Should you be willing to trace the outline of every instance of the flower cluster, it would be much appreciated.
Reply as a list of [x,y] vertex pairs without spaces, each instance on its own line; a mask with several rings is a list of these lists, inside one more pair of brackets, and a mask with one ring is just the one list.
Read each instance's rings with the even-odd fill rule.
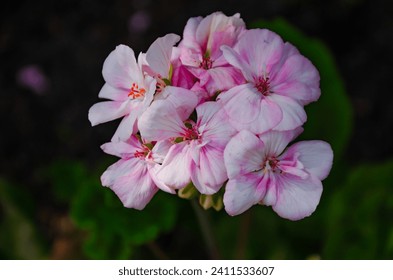
[[146,53],[140,53],[136,59],[133,49],[121,44],[106,58],[103,67],[105,83],[98,96],[108,100],[93,105],[89,111],[89,120],[93,125],[121,118],[120,123],[110,142],[102,146],[104,152],[121,158],[103,173],[101,180],[103,185],[111,188],[127,208],[143,209],[159,190],[174,194],[191,185],[202,195],[213,195],[223,188],[223,201],[227,214],[238,215],[256,204],[268,205],[283,218],[298,220],[310,215],[318,205],[322,191],[322,180],[327,176],[331,168],[333,155],[330,145],[322,141],[301,141],[287,148],[288,143],[295,139],[303,130],[302,126],[306,120],[305,105],[318,99],[320,95],[318,70],[295,47],[267,29],[247,29],[239,14],[228,17],[219,11],[204,18],[198,17],[189,19],[185,27],[182,40],[178,35],[169,34],[154,41]]

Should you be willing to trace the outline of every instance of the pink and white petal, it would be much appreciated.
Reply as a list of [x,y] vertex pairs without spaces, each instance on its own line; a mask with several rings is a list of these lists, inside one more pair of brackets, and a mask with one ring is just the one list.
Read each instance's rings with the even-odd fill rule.
[[203,18],[201,17],[191,17],[187,22],[183,32],[183,40],[180,42],[179,46],[180,48],[191,49],[196,49],[194,50],[200,49],[200,45],[196,42],[196,31],[199,25]]
[[138,164],[130,173],[125,176],[118,178],[110,188],[113,190],[122,202],[125,207],[134,209],[141,210],[147,205],[158,190],[155,184],[151,178],[146,165],[144,164]]
[[265,194],[263,198],[259,203],[268,206],[275,205],[277,201],[277,195],[276,176],[275,174],[270,172],[266,172],[263,177],[259,185],[259,186],[263,188],[263,186],[266,190]]
[[267,98],[263,98],[260,102],[259,106],[260,110],[259,116],[256,121],[249,125],[249,130],[254,133],[257,134],[263,133],[275,127],[282,121],[284,113],[278,105]]
[[281,131],[291,130],[303,125],[307,119],[306,111],[305,113],[303,106],[296,101],[288,97],[277,94],[273,94],[265,98],[276,104],[281,108],[282,114],[282,120],[272,129],[276,130]]
[[331,169],[333,162],[333,152],[331,146],[327,143],[323,141],[314,140],[312,141],[302,141],[294,144],[283,154],[283,158],[291,157],[295,154],[298,154],[298,159],[304,166],[308,172],[320,180],[324,180],[328,175]]
[[168,192],[166,193],[176,194],[176,193],[175,189],[171,188],[158,179],[156,175],[159,170],[160,170],[161,166],[158,164],[157,164],[152,167],[149,168],[149,173],[153,181],[157,187],[163,191]]
[[220,30],[215,32],[211,34],[208,44],[207,49],[210,50],[210,57],[214,62],[215,66],[222,66],[222,61],[224,61],[219,59],[222,58],[222,54],[221,47],[224,46],[228,46],[232,47],[236,42],[238,38],[237,39],[237,34],[241,31],[237,27],[230,25],[229,25]]
[[266,189],[261,186],[259,186],[262,180],[261,173],[251,173],[244,176],[242,176],[232,179],[230,179],[226,185],[223,201],[225,207],[225,211],[232,216],[238,215],[244,212],[254,205],[261,201],[265,194]]
[[218,13],[213,13],[203,18],[198,25],[195,31],[195,40],[198,44],[199,45],[206,48],[209,38],[210,34],[216,30],[211,30],[212,20],[213,22],[214,17],[218,15]]
[[224,151],[224,160],[228,175],[229,179],[235,178],[241,175],[247,174],[261,169],[264,158],[264,145],[262,141],[255,135],[248,131],[244,130],[235,135],[228,143]]
[[276,156],[280,155],[291,141],[293,140],[302,133],[304,129],[301,126],[293,130],[283,131],[269,131],[260,135],[259,134],[260,141],[261,139],[265,146],[266,155],[272,155]]
[[115,142],[120,141],[127,141],[131,135],[136,133],[138,131],[137,124],[137,119],[139,116],[141,111],[139,107],[136,107],[132,110],[131,110],[129,114],[123,118],[113,136],[112,137],[111,141]]
[[129,101],[122,102],[112,101],[103,101],[105,102],[100,102],[93,105],[89,110],[88,114],[88,118],[92,126],[93,126],[110,121],[117,119],[124,116],[128,114],[129,110]]
[[189,70],[199,67],[200,64],[203,58],[201,52],[199,51],[195,51],[191,49],[180,48],[180,60],[182,64],[182,65],[187,66]]
[[98,97],[115,101],[119,101],[122,102],[128,99],[128,91],[120,88],[117,88],[113,87],[107,83],[106,82],[100,91]]
[[272,90],[279,94],[287,96],[293,99],[298,100],[304,105],[317,100],[320,95],[319,82],[320,79],[318,71],[312,63],[305,57],[299,54],[296,54],[289,57],[275,75],[271,79]]
[[196,108],[198,119],[199,129],[199,133],[203,134],[203,140],[211,142],[218,147],[224,148],[228,142],[237,132],[230,124],[228,121],[228,115],[219,103],[210,101],[211,102],[206,102],[200,105]]
[[197,80],[193,74],[182,64],[174,68],[172,76],[172,85],[178,87],[184,88],[187,89],[191,89],[197,81]]
[[191,179],[198,191],[203,194],[208,194],[208,195],[216,193],[220,189],[224,182],[228,179],[223,157],[223,151],[213,146],[207,145],[199,149],[199,163],[192,161],[191,175]]
[[284,43],[279,35],[269,30],[265,29],[252,29],[244,32],[234,48],[240,56],[249,66],[252,73],[255,78],[262,77],[267,73],[269,73],[272,66],[280,61],[284,47]]
[[127,46],[123,45],[118,45],[116,49],[109,54],[104,63],[102,72],[104,77],[105,81],[113,87],[118,88],[124,89],[126,90],[130,88],[133,81],[139,83],[143,82],[143,74],[136,61],[134,51]]
[[302,179],[296,176],[286,174],[281,176],[277,176],[277,200],[276,204],[272,206],[273,210],[281,217],[291,220],[299,220],[311,215],[315,210],[319,203],[323,188],[320,180],[313,176],[310,176],[306,179]]
[[233,67],[228,65],[224,67],[216,67],[206,70],[208,71],[203,71],[203,75],[199,76],[201,85],[204,86],[211,96],[213,96],[219,91],[225,91],[230,89],[238,85],[244,84],[245,81],[241,72]]
[[284,173],[292,175],[300,178],[301,179],[307,179],[310,175],[304,168],[304,166],[298,161],[295,162],[290,164],[286,164],[284,161],[280,161],[280,170]]
[[119,142],[109,142],[102,145],[101,144],[101,149],[106,153],[112,155],[122,158],[125,158],[130,155],[134,154],[137,150],[137,148],[133,146],[126,142],[121,141]]
[[186,128],[185,128],[184,124],[177,113],[175,107],[171,103],[164,100],[155,100],[151,105],[142,115],[139,119],[138,123],[138,127],[140,131],[142,138],[148,141],[159,141],[164,140],[175,137],[179,137]]
[[171,86],[166,86],[160,95],[156,95],[155,100],[165,100],[169,102],[173,105],[181,120],[187,120],[191,114],[194,110],[198,103],[198,96],[192,91],[184,88]]
[[165,140],[161,141],[158,141],[154,146],[152,150],[152,157],[155,163],[161,164],[164,160],[169,151],[173,144],[173,142],[169,140]]
[[137,101],[143,104],[141,105],[142,111],[144,111],[150,106],[153,101],[156,90],[156,84],[157,82],[155,78],[148,76],[146,76],[144,82],[144,87],[145,85],[146,92],[143,98],[144,99],[137,99]]
[[115,181],[119,178],[125,176],[138,165],[140,160],[135,158],[131,158],[127,159],[121,159],[116,162],[107,168],[105,172],[102,174],[101,178],[101,182],[103,186],[107,186],[108,187],[114,184]]
[[149,48],[146,54],[146,59],[150,67],[158,74],[163,78],[169,78],[169,72],[171,61],[172,47],[180,40],[180,36],[173,34],[168,34],[163,37],[156,39]]
[[218,58],[221,54],[220,47],[224,45],[233,46],[237,39],[240,32],[245,29],[245,25],[244,21],[240,17],[239,13],[229,17],[221,13],[216,13],[216,15],[213,19],[211,26],[210,34],[206,49],[211,51],[211,56],[214,60]]
[[269,130],[278,125],[282,118],[282,112],[279,106],[270,100],[264,97],[250,84],[244,84],[231,89],[226,92],[219,95],[220,100],[223,104],[224,109],[228,115],[231,125],[239,131],[242,130],[249,130],[256,134],[262,133]]
[[254,77],[249,63],[245,60],[232,48],[228,46],[222,46],[221,49],[223,53],[223,55],[229,64],[238,69],[241,71],[245,79],[249,82],[253,81]]
[[190,155],[189,146],[187,142],[182,142],[172,146],[169,151],[163,162],[161,167],[156,174],[156,178],[164,184],[168,186],[169,188],[178,189],[185,187],[191,180],[191,176],[190,172],[191,164],[192,159]]

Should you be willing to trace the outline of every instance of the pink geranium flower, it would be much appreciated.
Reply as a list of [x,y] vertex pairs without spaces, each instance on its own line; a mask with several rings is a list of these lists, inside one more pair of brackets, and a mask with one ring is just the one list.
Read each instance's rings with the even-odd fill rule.
[[167,192],[173,193],[173,190],[169,188],[164,184],[157,180],[155,175],[157,168],[162,162],[165,155],[170,147],[170,143],[166,141],[158,143],[143,143],[133,134],[126,142],[110,142],[101,146],[106,153],[122,158],[112,165],[105,171],[101,177],[102,186],[110,187],[120,199],[125,207],[138,209],[139,210],[143,209],[152,198],[159,188]]
[[258,137],[246,130],[239,132],[228,144],[224,153],[224,158],[229,178],[224,196],[225,210],[231,215],[238,215],[258,203],[270,206],[282,217],[292,220],[299,220],[312,214],[319,202],[322,191],[322,180],[326,178],[332,167],[333,153],[329,144],[322,141],[301,141],[284,150],[288,144],[303,130],[300,128],[295,130],[282,132],[274,131],[268,132]]
[[156,141],[171,140],[173,144],[169,150],[160,168],[156,173],[157,179],[174,189],[179,189],[185,187],[191,181],[199,191],[204,194],[212,194],[218,191],[222,184],[227,180],[227,176],[223,159],[223,151],[230,137],[234,135],[235,131],[227,122],[227,117],[225,112],[217,102],[207,102],[197,107],[196,110],[198,118],[196,122],[189,120],[184,121],[176,112],[170,103],[156,100],[140,119],[140,128],[141,136],[148,141]]
[[245,31],[233,48],[222,46],[223,54],[227,61],[242,72],[247,83],[233,88],[218,96],[229,116],[231,124],[239,131],[245,129],[257,134],[273,129],[278,130],[290,130],[300,126],[306,121],[306,115],[303,106],[318,99],[320,95],[318,72],[311,62],[303,56],[290,43],[284,43],[278,35],[266,29],[254,29]]
[[198,17],[189,19],[184,30],[183,39],[179,44],[180,54],[180,61],[200,82],[200,86],[205,88],[210,95],[214,95],[218,91],[226,90],[243,82],[243,78],[239,71],[230,65],[223,56],[220,47],[224,45],[230,46],[234,45],[238,37],[245,29],[245,24],[238,14],[229,17],[220,12],[216,12],[204,18]]
[[106,82],[100,92],[98,97],[112,100],[98,103],[94,105],[90,108],[88,117],[92,125],[95,125],[123,117],[119,126],[112,139],[113,141],[126,140],[137,131],[137,119],[146,109],[152,101],[156,90],[156,81],[153,77],[145,76],[142,70],[142,55],[139,56],[137,63],[133,50],[127,46],[123,45],[119,45],[107,58],[104,63],[103,70],[103,77]]

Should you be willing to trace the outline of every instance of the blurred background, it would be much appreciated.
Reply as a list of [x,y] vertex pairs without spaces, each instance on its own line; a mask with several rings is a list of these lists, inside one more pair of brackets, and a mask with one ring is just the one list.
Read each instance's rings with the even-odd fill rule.
[[[393,2],[384,0],[342,0],[322,1],[300,0],[197,0],[193,1],[167,0],[137,0],[97,1],[89,0],[27,1],[4,1],[0,11],[0,259],[204,259],[208,258],[275,259],[393,259],[393,148],[392,144],[393,118],[392,70],[393,60]],[[206,15],[220,10],[229,15],[240,13],[248,27],[270,28],[292,43],[317,66],[321,74],[322,98],[307,107],[308,119],[302,139],[321,139],[330,142],[335,152],[335,162],[330,177],[324,181],[324,192],[319,206],[312,216],[296,223],[281,219],[268,207],[258,206],[235,218],[229,217],[224,211],[202,210],[196,202],[161,193],[141,212],[124,208],[111,190],[101,187],[99,178],[104,170],[117,159],[103,153],[99,147],[111,138],[118,122],[112,122],[92,128],[87,118],[88,109],[99,100],[97,94],[104,83],[101,73],[103,61],[118,44],[127,44],[137,53],[145,51],[155,39],[168,33],[181,34],[189,17]]]

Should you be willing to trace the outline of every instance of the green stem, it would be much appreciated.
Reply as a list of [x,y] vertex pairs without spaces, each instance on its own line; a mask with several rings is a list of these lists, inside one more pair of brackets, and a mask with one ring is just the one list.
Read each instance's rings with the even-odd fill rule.
[[240,224],[241,222],[238,232],[237,243],[235,255],[235,259],[245,259],[247,246],[248,237],[251,223],[251,211],[248,211],[243,214],[242,213]]
[[170,259],[166,253],[161,249],[155,241],[152,241],[148,243],[147,242],[147,246],[151,251],[157,258],[157,259],[164,260],[168,260]]
[[191,204],[196,215],[203,237],[208,248],[209,254],[212,260],[213,259],[220,259],[220,255],[218,250],[212,230],[211,225],[207,216],[205,210],[203,210],[195,199],[191,199]]

